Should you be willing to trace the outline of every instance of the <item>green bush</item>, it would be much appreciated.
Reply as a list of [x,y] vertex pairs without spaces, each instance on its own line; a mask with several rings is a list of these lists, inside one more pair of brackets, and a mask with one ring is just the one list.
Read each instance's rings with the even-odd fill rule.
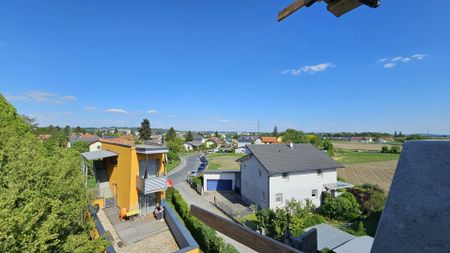
[[388,146],[382,146],[381,151],[381,153],[389,153],[390,151]]
[[400,147],[398,146],[392,146],[390,150],[390,153],[395,153],[396,154],[400,153]]
[[347,191],[352,194],[360,205],[361,210],[363,214],[368,215],[382,211],[384,207],[386,199],[386,195],[383,189],[376,185],[368,184],[363,184],[365,185],[357,186]]
[[196,177],[195,176],[192,180],[192,183],[194,187],[197,187],[199,185],[201,188],[202,184],[202,177],[200,176]]
[[305,228],[306,228],[314,226],[320,224],[325,223],[325,220],[323,216],[316,214],[313,214],[306,216],[303,222],[304,229]]
[[234,253],[238,252],[233,246],[225,243],[222,238],[218,237],[216,231],[206,225],[195,217],[190,214],[189,207],[187,203],[183,199],[180,193],[174,188],[170,188],[166,193],[166,201],[171,202],[175,208],[177,212],[183,220],[185,224],[187,229],[189,230],[203,252],[227,252]]
[[352,221],[360,217],[361,213],[359,204],[356,199],[351,193],[345,192],[340,196],[335,198],[330,196],[326,194],[324,196],[324,200],[320,209],[321,213],[325,215],[330,218],[346,221]]

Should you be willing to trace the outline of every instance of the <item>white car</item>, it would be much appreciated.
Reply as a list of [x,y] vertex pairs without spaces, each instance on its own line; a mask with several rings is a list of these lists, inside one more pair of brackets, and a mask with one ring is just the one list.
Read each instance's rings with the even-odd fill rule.
[[189,176],[194,177],[195,177],[199,176],[199,172],[197,171],[190,171],[189,174]]

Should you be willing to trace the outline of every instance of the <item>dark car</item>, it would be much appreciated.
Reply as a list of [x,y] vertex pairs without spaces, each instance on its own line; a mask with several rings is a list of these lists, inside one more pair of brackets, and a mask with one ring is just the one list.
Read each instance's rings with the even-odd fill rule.
[[202,164],[201,164],[197,170],[198,171],[202,171],[206,169],[206,165]]
[[209,164],[208,160],[206,160],[201,163],[207,166]]
[[200,161],[203,162],[207,161],[206,157],[202,157],[201,156]]

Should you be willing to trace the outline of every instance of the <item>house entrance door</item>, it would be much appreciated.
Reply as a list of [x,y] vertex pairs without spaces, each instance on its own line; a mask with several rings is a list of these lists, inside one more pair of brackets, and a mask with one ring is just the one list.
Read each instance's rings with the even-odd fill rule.
[[145,215],[151,213],[155,210],[156,206],[156,194],[154,193],[148,194],[146,195],[139,193],[138,197],[140,213],[141,215]]

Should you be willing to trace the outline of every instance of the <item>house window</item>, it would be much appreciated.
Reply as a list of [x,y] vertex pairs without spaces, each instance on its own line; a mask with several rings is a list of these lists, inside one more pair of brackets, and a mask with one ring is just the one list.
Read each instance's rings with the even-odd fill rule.
[[288,173],[282,173],[282,180],[284,181],[288,181],[289,180],[289,176]]
[[260,192],[262,193],[261,197],[262,195],[262,200],[265,200],[265,192],[264,191]]
[[318,189],[314,189],[313,188],[311,197],[313,198],[317,198],[318,196]]
[[282,203],[283,201],[283,193],[279,193],[275,195],[275,202],[278,203]]
[[258,170],[259,176],[260,178],[261,176],[261,170]]
[[317,175],[318,177],[322,177],[323,175],[322,170],[317,170]]

